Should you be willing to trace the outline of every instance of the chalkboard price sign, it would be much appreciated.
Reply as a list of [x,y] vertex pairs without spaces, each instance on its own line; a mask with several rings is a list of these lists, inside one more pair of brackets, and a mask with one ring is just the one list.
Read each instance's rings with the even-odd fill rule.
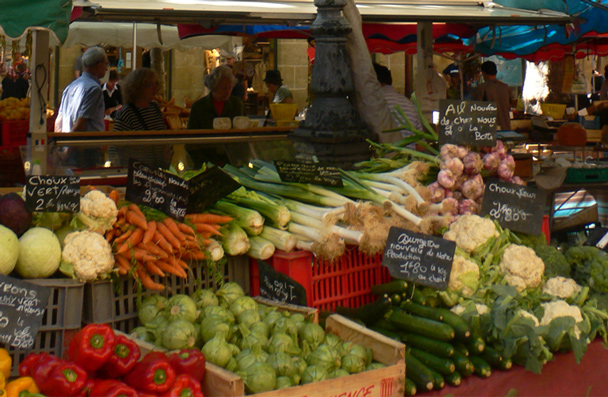
[[286,275],[276,271],[269,265],[263,261],[258,260],[259,277],[260,285],[260,295],[266,298],[281,302],[303,306],[307,306],[307,301],[305,288],[300,284]]
[[456,244],[452,241],[433,236],[426,235],[395,227],[391,227],[383,256],[382,265],[388,267],[391,275],[395,278],[403,279],[438,289],[444,290],[448,285]]
[[518,185],[506,182],[496,179],[489,179],[486,183],[483,200],[480,212],[481,216],[489,215],[491,219],[495,220],[503,227],[511,230],[539,236],[542,231],[542,224],[544,212],[545,196],[545,192],[535,187]]
[[80,177],[72,176],[35,175],[27,178],[25,190],[25,204],[28,211],[35,212],[66,212],[75,213],[80,211]]
[[495,146],[496,142],[497,114],[497,108],[495,103],[491,102],[446,100],[441,100],[439,110],[439,144],[442,145],[448,143],[460,145],[481,146]]
[[129,201],[156,209],[177,220],[181,221],[185,218],[188,203],[189,189],[188,182],[177,176],[152,167],[133,159],[130,159],[125,197]]
[[240,187],[241,185],[237,182],[219,167],[213,167],[198,175],[192,178],[188,181],[189,185],[190,195],[188,201],[188,213],[199,213],[204,211],[221,199]]
[[6,276],[0,274],[0,343],[6,344],[20,349],[27,350],[32,348],[50,297],[50,289],[46,287],[38,285]]
[[307,183],[325,186],[340,187],[344,187],[339,169],[335,167],[316,163],[293,162],[287,161],[276,161],[274,162],[282,182]]

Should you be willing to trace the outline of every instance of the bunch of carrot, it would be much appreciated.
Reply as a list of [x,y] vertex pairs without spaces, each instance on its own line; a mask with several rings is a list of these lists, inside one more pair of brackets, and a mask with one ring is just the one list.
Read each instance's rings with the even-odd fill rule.
[[139,279],[144,287],[153,290],[164,290],[164,285],[153,280],[152,276],[158,276],[163,277],[168,274],[187,279],[189,269],[188,260],[201,260],[206,258],[205,248],[210,242],[209,238],[219,234],[220,222],[224,223],[233,220],[229,217],[222,217],[212,214],[193,214],[186,217],[187,223],[176,221],[169,217],[165,217],[161,220],[148,220],[138,205],[131,203],[126,203],[119,208],[117,220],[113,229],[106,233],[106,239],[112,244],[117,268],[120,275],[130,274]]

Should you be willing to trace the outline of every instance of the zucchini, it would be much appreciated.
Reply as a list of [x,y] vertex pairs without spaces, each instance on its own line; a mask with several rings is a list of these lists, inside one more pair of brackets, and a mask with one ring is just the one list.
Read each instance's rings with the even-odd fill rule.
[[463,377],[467,377],[473,374],[474,368],[473,364],[471,362],[468,357],[461,353],[460,351],[456,350],[452,358],[451,358],[454,363],[456,367],[456,371],[462,375]]
[[404,394],[406,396],[414,396],[417,392],[415,383],[410,379],[406,377],[405,379]]
[[407,300],[400,303],[400,308],[409,313],[415,315],[428,318],[437,321],[443,321],[443,315],[438,309],[418,304],[412,301],[407,301]]
[[382,284],[376,284],[371,287],[371,293],[380,297],[385,294],[389,294],[403,293],[407,291],[408,282],[402,280],[395,280]]
[[466,341],[465,344],[470,353],[470,355],[479,355],[485,348],[485,343],[484,339],[478,336],[473,336]]
[[421,335],[409,333],[400,333],[401,341],[409,347],[415,347],[441,357],[450,358],[453,356],[455,349],[450,343],[426,337]]
[[418,287],[417,289],[415,284],[409,284],[406,292],[407,296],[407,299],[412,301],[421,305],[426,305],[427,301],[426,297]]
[[391,303],[396,306],[399,306],[402,301],[402,294],[396,293],[395,293],[390,296],[391,300]]
[[443,308],[438,308],[434,310],[436,310],[443,315],[443,322],[447,323],[453,327],[456,333],[456,338],[460,340],[464,340],[468,339],[471,335],[471,329],[470,325],[462,316],[458,315],[447,309]]
[[450,325],[440,322],[421,317],[411,315],[407,314],[400,309],[395,308],[390,315],[389,320],[402,330],[413,333],[424,335],[431,338],[443,341],[449,341],[453,339],[455,334],[454,330]]
[[394,324],[384,317],[383,317],[378,320],[371,325],[374,327],[378,327],[387,330],[394,331],[398,331],[398,329]]
[[503,357],[503,359],[499,365],[498,368],[502,370],[506,370],[511,369],[513,363],[512,362],[511,358],[507,358]]
[[443,375],[449,374],[455,371],[455,364],[449,359],[439,357],[425,351],[415,348],[409,348],[410,354],[417,358],[421,362],[428,367],[437,371]]
[[481,357],[472,355],[468,358],[472,363],[474,367],[474,374],[477,376],[487,378],[487,377],[491,376],[491,366],[484,360]]
[[453,345],[456,351],[458,351],[465,356],[469,356],[469,351],[466,345],[465,345],[461,342],[454,342]]
[[444,376],[444,378],[447,384],[451,386],[455,386],[456,387],[460,385],[462,381],[462,377],[460,373],[458,371],[454,371],[454,372],[448,375]]
[[366,325],[371,325],[384,316],[384,315],[391,306],[391,299],[380,298],[372,302],[361,306],[357,308],[348,308],[340,306],[336,306],[336,313],[340,314],[353,320],[358,320],[362,322]]
[[445,381],[443,376],[439,372],[434,370],[432,367],[428,366],[427,367],[433,376],[433,390],[438,390],[442,389],[445,385]]
[[434,378],[432,374],[425,365],[420,362],[420,361],[410,354],[406,353],[405,357],[407,372],[406,370],[407,378],[412,380],[415,384],[417,389],[425,391],[429,391],[433,389],[433,382]]
[[486,345],[484,349],[479,355],[485,361],[492,367],[499,367],[503,360],[501,353],[500,353],[495,349],[490,346]]
[[401,335],[398,333],[391,330],[384,329],[384,328],[374,325],[368,328],[370,329],[381,334],[390,338],[398,341],[401,339]]

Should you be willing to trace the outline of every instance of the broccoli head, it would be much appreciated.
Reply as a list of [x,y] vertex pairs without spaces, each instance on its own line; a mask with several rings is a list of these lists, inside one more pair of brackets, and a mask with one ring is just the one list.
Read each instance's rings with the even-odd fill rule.
[[520,245],[524,245],[536,250],[537,247],[543,247],[548,245],[547,240],[544,234],[542,233],[539,235],[533,235],[525,233],[516,232],[514,233],[521,241]]
[[544,273],[547,278],[556,277],[554,276],[570,277],[571,268],[563,253],[553,246],[547,245],[542,246],[535,246],[533,248],[537,256],[541,258],[545,264],[545,271]]
[[598,255],[593,258],[589,265],[589,273],[590,277],[589,284],[590,288],[594,290],[599,292],[608,293],[608,254],[601,250]]

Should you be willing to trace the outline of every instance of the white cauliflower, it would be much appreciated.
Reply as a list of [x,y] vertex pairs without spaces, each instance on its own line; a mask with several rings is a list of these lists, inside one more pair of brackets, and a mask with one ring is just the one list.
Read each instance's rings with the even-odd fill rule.
[[[487,305],[476,303],[474,303],[478,315],[483,315],[489,313],[489,309]],[[457,304],[459,305],[453,306],[450,310],[454,313],[460,315],[465,311],[466,308],[467,307],[461,304]]]
[[483,218],[477,215],[463,215],[450,225],[449,229],[443,236],[443,238],[456,242],[457,246],[469,253],[473,252],[477,248],[493,236],[498,237],[499,233],[493,221],[487,218]]
[[77,229],[81,230],[85,229],[100,233],[104,233],[112,228],[117,219],[118,211],[117,207],[114,201],[104,193],[98,190],[92,190],[80,199],[80,211],[75,219],[78,224],[73,224]]
[[108,241],[101,235],[97,233],[88,231],[72,232],[67,235],[64,241],[65,245],[62,252],[62,261],[60,270],[64,273],[78,279],[79,281],[84,282],[107,278],[108,275],[114,267],[115,262],[111,247]]
[[520,308],[520,312],[522,316],[528,318],[532,319],[535,325],[535,326],[539,326],[539,322],[537,317],[533,314],[525,310],[521,309]]
[[518,292],[520,292],[528,288],[532,288],[536,287],[540,284],[544,270],[544,262],[535,254],[534,250],[528,247],[514,244],[510,244],[505,249],[499,267],[500,271],[504,274],[504,278],[508,285],[516,287]]
[[573,279],[560,276],[556,276],[551,278],[546,281],[542,288],[542,292],[554,296],[558,297],[563,299],[568,298],[576,294],[582,290],[582,287],[576,283]]
[[479,265],[460,255],[455,255],[452,263],[452,267],[448,284],[448,288],[453,291],[460,291],[463,295],[470,296],[476,291],[479,278]]
[[[575,305],[570,305],[566,302],[562,300],[559,300],[541,304],[544,310],[543,316],[540,322],[540,325],[548,325],[553,319],[561,317],[571,317],[575,319],[575,323],[579,323],[583,321],[582,315],[579,307]],[[576,325],[575,327],[575,333],[578,339],[580,335],[580,331]]]

